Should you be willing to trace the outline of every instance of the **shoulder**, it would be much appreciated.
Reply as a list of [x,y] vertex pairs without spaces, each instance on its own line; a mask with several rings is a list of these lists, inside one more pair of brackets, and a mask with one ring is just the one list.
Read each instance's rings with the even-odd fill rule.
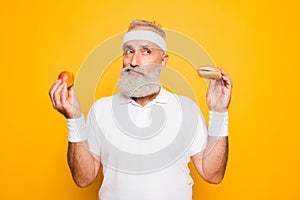
[[95,107],[96,105],[96,107],[101,106],[111,106],[113,102],[114,103],[121,103],[122,101],[126,101],[126,99],[120,94],[116,94],[111,96],[102,97],[94,102],[93,106]]
[[91,109],[99,111],[99,110],[104,111],[102,110],[110,111],[114,104],[117,105],[119,105],[121,103],[127,101],[123,99],[125,97],[120,94],[116,94],[111,96],[102,97],[95,101],[92,106]]
[[93,106],[96,106],[109,103],[111,102],[112,96],[104,96],[106,97],[102,97],[98,99],[94,102]]
[[195,109],[199,110],[198,104],[192,99],[189,97],[177,94],[176,94],[169,92],[167,92],[171,94],[170,95],[174,96],[177,101],[182,105],[185,107],[187,107],[194,110]]
[[90,108],[88,114],[87,113],[88,118],[96,117],[99,121],[104,121],[110,118],[113,113],[114,107],[117,108],[115,107],[119,108],[118,104],[119,105],[121,105],[121,103],[124,98],[122,98],[123,96],[119,94],[118,94],[110,96],[102,97],[95,101]]

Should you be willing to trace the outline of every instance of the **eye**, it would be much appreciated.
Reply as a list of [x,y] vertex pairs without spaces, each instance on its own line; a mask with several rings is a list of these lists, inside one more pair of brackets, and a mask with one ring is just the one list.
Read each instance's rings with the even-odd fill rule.
[[144,48],[142,52],[143,54],[144,55],[150,55],[152,53],[151,49],[145,48],[145,50]]
[[127,49],[125,50],[124,51],[124,55],[128,55],[133,53],[134,51],[131,49]]

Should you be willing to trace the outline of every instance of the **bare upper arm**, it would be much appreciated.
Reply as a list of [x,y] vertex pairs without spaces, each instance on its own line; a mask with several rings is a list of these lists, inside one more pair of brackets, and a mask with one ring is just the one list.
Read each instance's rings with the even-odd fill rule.
[[202,178],[204,178],[203,167],[203,152],[200,152],[196,154],[191,157],[192,160],[195,167]]
[[99,171],[101,164],[100,159],[94,155],[92,154],[94,162],[95,176],[96,177],[99,172]]

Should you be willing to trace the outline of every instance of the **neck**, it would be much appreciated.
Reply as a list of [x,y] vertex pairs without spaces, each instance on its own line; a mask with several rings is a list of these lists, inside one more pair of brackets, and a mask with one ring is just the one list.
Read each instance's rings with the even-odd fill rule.
[[148,103],[157,97],[161,89],[160,87],[159,89],[156,93],[143,97],[135,97],[131,98],[133,99],[139,104],[143,107]]

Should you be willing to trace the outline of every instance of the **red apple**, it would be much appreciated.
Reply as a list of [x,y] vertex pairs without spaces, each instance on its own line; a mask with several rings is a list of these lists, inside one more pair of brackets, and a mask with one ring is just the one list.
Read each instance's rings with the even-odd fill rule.
[[74,82],[74,76],[71,72],[65,71],[64,71],[60,73],[58,77],[58,80],[59,78],[62,82],[66,82],[68,87],[68,88],[72,86]]

